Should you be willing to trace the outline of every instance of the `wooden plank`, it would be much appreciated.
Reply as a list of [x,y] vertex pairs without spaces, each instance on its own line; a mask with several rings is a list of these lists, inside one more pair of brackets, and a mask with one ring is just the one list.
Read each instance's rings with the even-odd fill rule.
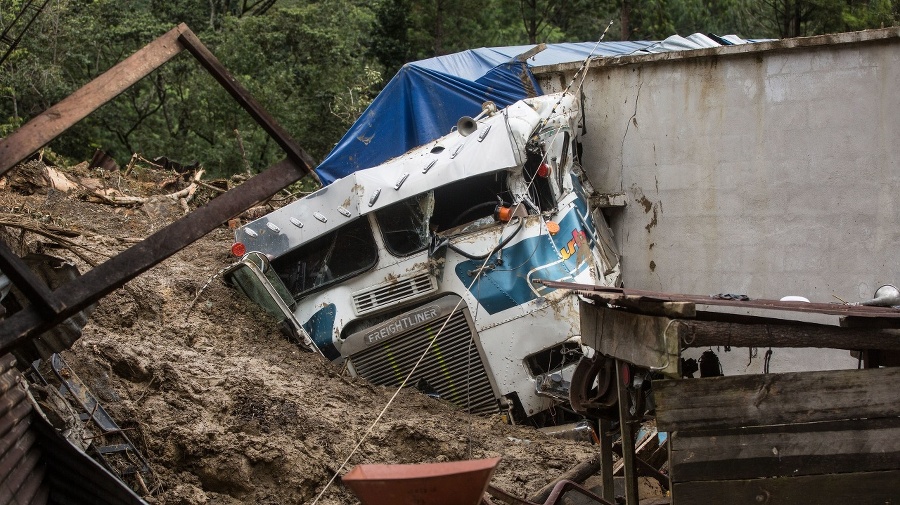
[[900,418],[888,418],[749,428],[692,433],[676,432],[671,436],[670,474],[673,481],[721,480],[784,476],[791,476],[868,471],[891,470],[900,468]]
[[636,466],[635,423],[630,411],[631,403],[628,387],[623,378],[627,365],[620,360],[616,360],[616,380],[618,397],[619,425],[622,444],[622,459],[624,463],[624,478],[626,505],[639,505],[639,500]]
[[673,484],[673,505],[701,505],[718,504],[741,505],[790,505],[805,504],[828,505],[881,505],[897,503],[900,492],[900,470],[880,472],[871,472],[729,481],[703,481]]
[[681,327],[682,345],[689,347],[710,347],[727,345],[738,347],[812,347],[856,350],[873,349],[900,350],[900,333],[896,330],[851,329],[834,326],[811,324],[744,324],[715,321],[685,320],[678,323]]
[[613,472],[613,453],[612,446],[613,442],[612,438],[612,421],[600,418],[599,423],[599,431],[598,435],[602,460],[601,466],[602,498],[615,502],[615,494]]
[[657,370],[669,377],[679,378],[679,357],[680,325],[675,323],[674,319],[636,314],[594,305],[581,301],[580,308],[582,342],[600,353],[640,366]]
[[841,420],[846,419],[892,417],[900,416],[900,404],[897,400],[897,386],[900,382],[900,368],[883,368],[878,369],[805,372],[657,381],[653,382],[654,398],[656,402],[657,426],[660,431],[695,430]]
[[5,172],[49,142],[76,123],[181,52],[182,46],[177,39],[181,34],[189,31],[188,26],[182,23],[133,54],[58,103],[37,116],[0,142],[0,176]]

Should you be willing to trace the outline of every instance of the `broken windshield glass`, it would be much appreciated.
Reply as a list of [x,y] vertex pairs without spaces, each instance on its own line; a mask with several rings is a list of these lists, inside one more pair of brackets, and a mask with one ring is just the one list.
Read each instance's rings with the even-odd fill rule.
[[311,292],[347,279],[363,272],[374,266],[378,260],[377,248],[367,218],[360,218],[334,231],[303,245],[272,261],[272,266],[296,300]]
[[392,254],[396,256],[406,256],[424,249],[429,241],[429,225],[434,209],[434,192],[427,192],[401,201],[395,204],[377,211],[375,215],[387,249]]

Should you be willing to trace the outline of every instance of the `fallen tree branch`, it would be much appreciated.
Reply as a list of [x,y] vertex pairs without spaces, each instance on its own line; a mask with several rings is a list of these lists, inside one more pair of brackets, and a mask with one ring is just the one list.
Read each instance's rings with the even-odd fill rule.
[[52,240],[61,246],[67,249],[84,261],[93,267],[97,265],[97,263],[78,252],[73,248],[80,248],[95,254],[109,258],[111,255],[107,254],[69,240],[64,237],[50,232],[40,228],[23,223],[6,221],[0,221],[0,226],[10,227],[37,234],[43,236]]
[[197,180],[197,184],[208,189],[221,193],[225,193],[229,190],[219,188],[210,184]]
[[540,503],[544,502],[559,482],[566,480],[578,483],[582,483],[589,477],[600,471],[602,465],[601,462],[602,459],[599,453],[583,461],[572,468],[531,495],[528,499],[528,501]]
[[190,185],[178,191],[164,195],[160,195],[148,197],[142,197],[106,194],[101,190],[97,190],[88,194],[89,197],[93,196],[108,204],[126,206],[140,204],[144,204],[154,199],[168,198],[180,203],[187,212],[187,204],[192,199],[195,194],[204,170],[200,168],[191,178],[192,181]]

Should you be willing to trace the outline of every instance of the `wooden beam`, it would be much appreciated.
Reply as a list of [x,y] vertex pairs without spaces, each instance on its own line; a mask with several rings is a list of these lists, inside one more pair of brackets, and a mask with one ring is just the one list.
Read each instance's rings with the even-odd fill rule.
[[618,396],[619,425],[621,440],[622,460],[624,464],[624,478],[626,505],[639,505],[639,498],[637,482],[635,437],[635,418],[630,414],[631,402],[627,384],[624,379],[625,369],[628,365],[616,359],[616,380]]
[[676,505],[705,505],[712,504],[747,505],[785,505],[808,504],[826,505],[867,504],[878,505],[895,503],[900,495],[900,471],[895,471],[854,473],[729,481],[704,481],[674,484],[673,495]]
[[75,279],[53,291],[53,295],[62,303],[63,309],[51,318],[32,304],[0,321],[0,353],[8,351],[23,343],[30,337],[39,334],[88,306],[166,258],[179,251],[234,216],[268,198],[304,175],[304,167],[296,165],[291,159],[285,159],[273,165],[263,172],[164,228]]
[[759,427],[699,432],[674,432],[671,437],[672,449],[669,464],[672,480],[678,482],[708,480],[748,479],[775,476],[792,476],[865,471],[891,470],[900,468],[900,418],[887,418]]
[[601,454],[601,469],[602,497],[610,501],[615,502],[615,494],[613,468],[613,453],[612,420],[600,418],[599,423],[599,431],[598,435]]
[[24,159],[54,139],[67,129],[106,103],[180,53],[183,49],[177,38],[182,34],[190,31],[186,24],[182,23],[110,69],[60,102],[40,114],[0,142],[0,176]]
[[848,419],[893,417],[900,416],[900,404],[897,400],[896,386],[900,383],[900,368],[881,368],[881,369],[804,372],[693,379],[654,381],[653,385],[658,427],[659,431],[697,430],[840,420]]
[[852,329],[835,326],[808,324],[744,324],[715,321],[685,320],[677,322],[681,329],[681,345],[691,347],[733,346],[738,347],[811,347],[856,350],[875,349],[900,350],[900,332],[893,330]]
[[581,301],[580,308],[582,342],[598,352],[642,367],[655,369],[670,377],[679,378],[679,343],[681,339],[680,326],[674,319],[636,314],[604,307]]

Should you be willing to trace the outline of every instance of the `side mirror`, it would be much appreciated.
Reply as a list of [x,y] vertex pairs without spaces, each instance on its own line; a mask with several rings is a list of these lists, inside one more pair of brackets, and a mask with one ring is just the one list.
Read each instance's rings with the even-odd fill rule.
[[260,252],[256,251],[252,251],[247,253],[241,258],[240,262],[245,262],[249,261],[254,263],[258,267],[262,273],[267,273],[271,267],[270,261],[266,255]]

